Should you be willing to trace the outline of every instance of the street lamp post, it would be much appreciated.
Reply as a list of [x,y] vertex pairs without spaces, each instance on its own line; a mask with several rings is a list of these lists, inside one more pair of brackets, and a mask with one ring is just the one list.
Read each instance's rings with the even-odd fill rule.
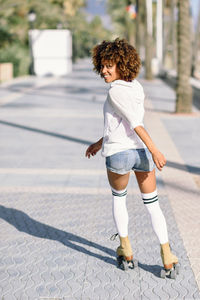
[[30,28],[33,29],[34,29],[34,23],[36,19],[36,14],[34,10],[32,9],[31,9],[28,14],[28,20],[30,24]]
[[30,54],[31,58],[30,71],[31,75],[35,75],[34,68],[34,64],[33,49],[32,36],[31,32],[34,28],[34,23],[36,19],[36,14],[34,10],[32,9],[31,9],[28,14],[28,20],[30,25],[29,36],[29,40]]

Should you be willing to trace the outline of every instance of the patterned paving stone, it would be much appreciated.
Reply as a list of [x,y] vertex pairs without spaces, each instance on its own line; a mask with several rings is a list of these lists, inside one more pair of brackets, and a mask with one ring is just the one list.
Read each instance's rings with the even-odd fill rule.
[[[135,255],[139,262],[139,267],[133,271],[124,272],[116,268],[115,249],[118,245],[117,241],[112,242],[109,238],[115,230],[111,218],[111,205],[109,197],[85,195],[81,196],[60,194],[32,195],[28,194],[9,195],[4,193],[1,198],[2,204],[0,208],[1,218],[1,224],[7,224],[10,238],[0,245],[2,261],[1,269],[3,276],[0,284],[2,293],[6,297],[12,299],[13,295],[20,295],[21,289],[28,299],[35,299],[32,297],[65,297],[70,295],[72,299],[121,299],[131,299],[131,297],[138,299],[198,299],[199,295],[198,290],[191,267],[174,219],[167,196],[160,197],[160,202],[167,219],[171,244],[173,249],[179,256],[182,271],[175,281],[168,279],[161,279],[159,275],[161,268],[161,261],[159,253],[159,245],[157,239],[152,230],[150,219],[142,202],[139,195],[128,195],[128,202],[130,221],[130,235]],[[43,200],[48,208],[45,214],[40,214],[40,209],[44,210]],[[55,210],[56,203],[60,209]],[[101,205],[107,209],[100,210]],[[91,201],[97,205],[91,206]],[[12,202],[8,199],[12,196]],[[87,222],[83,223],[86,218]],[[95,219],[91,216],[95,215]]]

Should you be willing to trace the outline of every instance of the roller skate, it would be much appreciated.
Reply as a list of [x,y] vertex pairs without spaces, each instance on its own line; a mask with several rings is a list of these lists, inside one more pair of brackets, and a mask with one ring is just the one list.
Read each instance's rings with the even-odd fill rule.
[[160,274],[161,278],[170,277],[168,278],[174,279],[177,277],[175,276],[179,274],[179,270],[178,259],[174,254],[172,254],[169,243],[166,243],[161,245],[161,256],[164,268],[165,269],[162,269]]
[[[120,237],[119,235],[120,241],[120,245],[117,249],[116,254],[117,252],[117,262],[118,268],[119,268],[123,270],[133,269],[137,267],[138,265],[138,261],[134,259],[133,258],[133,254],[130,242],[127,235],[127,237]],[[113,235],[116,237],[118,234]]]

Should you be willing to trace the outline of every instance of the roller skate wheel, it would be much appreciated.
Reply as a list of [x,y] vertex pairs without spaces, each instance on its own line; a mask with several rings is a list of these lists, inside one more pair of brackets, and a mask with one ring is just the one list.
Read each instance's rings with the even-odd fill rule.
[[163,269],[162,268],[160,275],[160,277],[164,279],[166,276],[166,271]]
[[170,274],[170,278],[173,279],[177,278],[176,277],[176,272],[173,268],[173,270],[171,270]]
[[132,261],[127,261],[128,268],[133,269],[134,269],[134,262]]
[[128,270],[128,265],[126,261],[124,260],[123,256],[121,256],[117,257],[117,259],[118,267],[122,270]]
[[176,272],[177,275],[179,275],[180,268],[179,265],[175,265],[174,268]]
[[127,261],[123,260],[122,263],[122,268],[125,272],[126,271],[129,269],[129,263]]
[[122,256],[118,256],[117,259],[117,264],[119,268],[121,266],[123,261],[123,257]]
[[134,268],[137,268],[138,266],[138,261],[135,259],[133,259],[133,264]]

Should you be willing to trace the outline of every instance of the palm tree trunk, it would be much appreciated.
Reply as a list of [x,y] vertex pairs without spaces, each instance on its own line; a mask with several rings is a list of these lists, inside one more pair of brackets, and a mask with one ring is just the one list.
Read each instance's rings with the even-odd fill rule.
[[200,27],[200,4],[199,7],[198,21],[196,30],[195,35],[193,50],[192,64],[192,68],[191,75],[194,76],[195,71],[196,67],[198,52],[199,43]]
[[176,112],[179,113],[179,112],[186,113],[190,113],[192,108],[192,89],[189,80],[190,80],[191,62],[191,37],[190,39],[191,33],[190,19],[189,10],[189,0],[178,0],[178,8],[179,12],[178,23],[178,65],[177,71],[178,75],[177,79],[176,96]]
[[174,16],[175,12],[176,4],[176,0],[171,0],[171,35],[172,51],[172,63],[174,67],[175,70],[177,67],[177,51],[176,47],[177,49],[176,34],[177,36],[176,27],[176,21]]
[[139,0],[136,0],[137,15],[136,16],[136,33],[135,44],[137,52],[140,53],[140,11]]

